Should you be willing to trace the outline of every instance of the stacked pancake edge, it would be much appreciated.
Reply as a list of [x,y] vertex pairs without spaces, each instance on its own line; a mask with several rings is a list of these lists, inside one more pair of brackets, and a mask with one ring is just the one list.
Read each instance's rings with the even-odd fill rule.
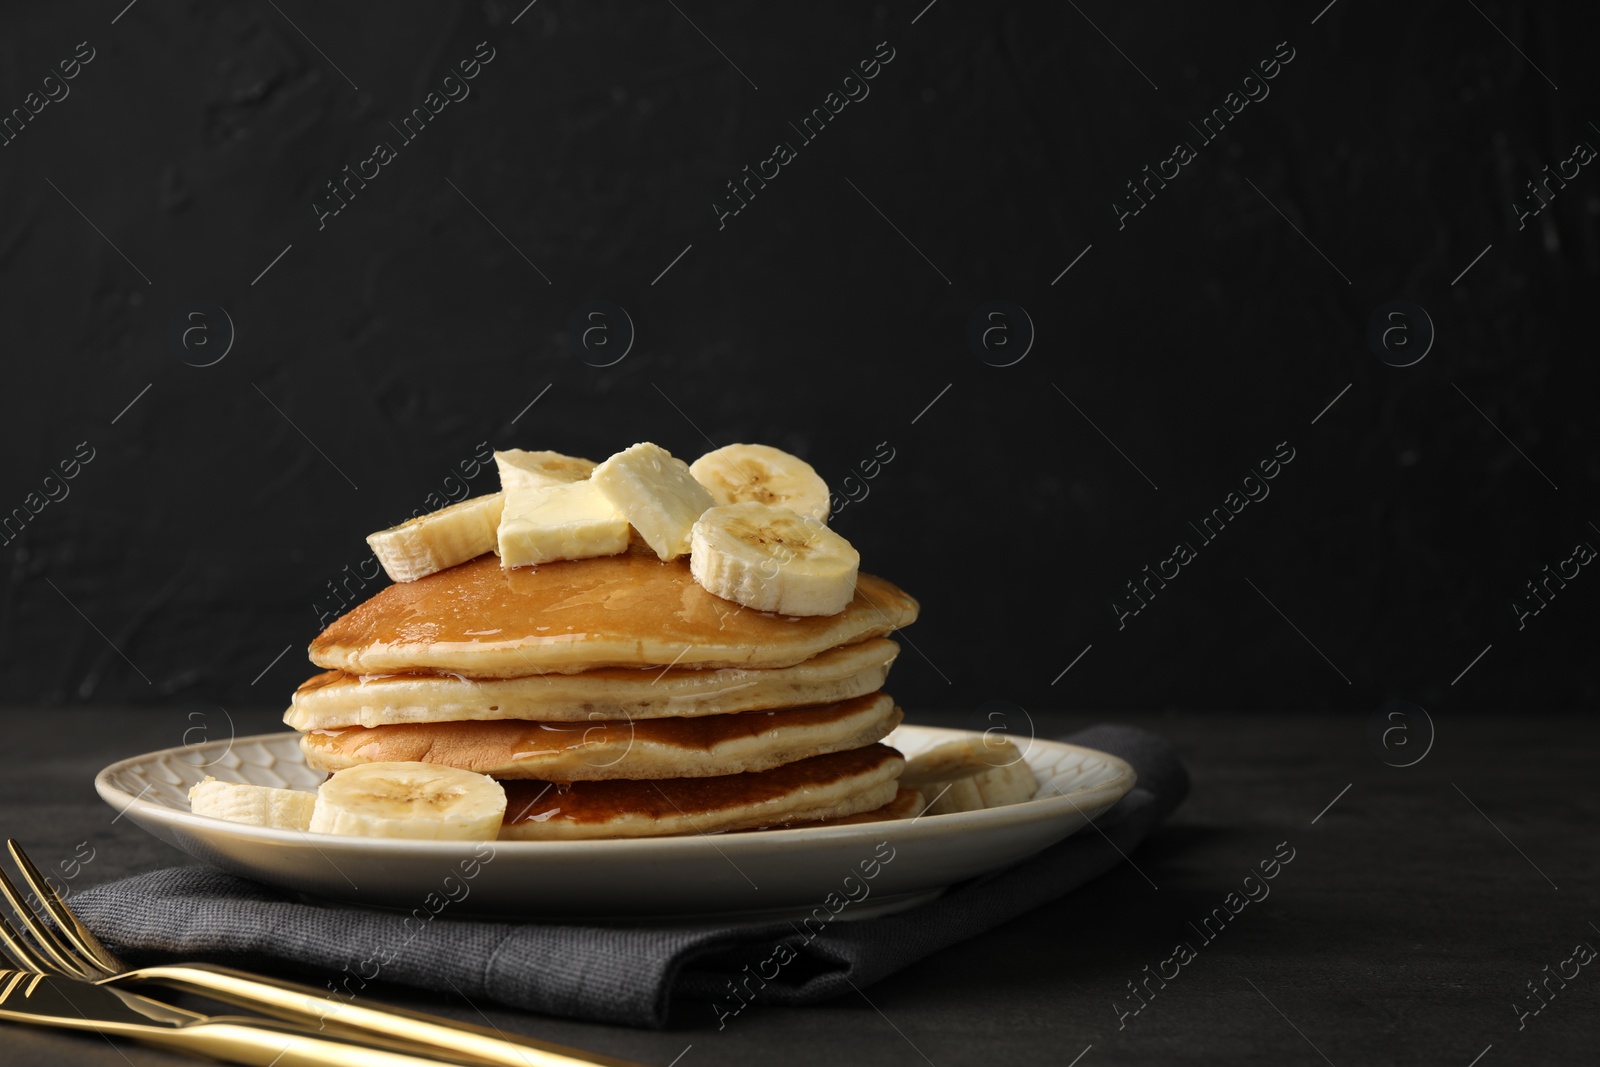
[[308,765],[330,773],[370,763],[414,762],[471,771],[495,778],[507,792],[501,839],[566,839],[669,835],[902,816],[920,811],[920,796],[897,783],[905,760],[882,741],[903,717],[882,687],[899,648],[887,635],[917,618],[917,601],[887,581],[860,573],[854,598],[834,615],[795,616],[747,608],[713,595],[694,581],[687,558],[663,561],[637,542],[622,553],[507,570],[492,553],[386,589],[332,623],[310,646],[311,661],[326,670],[298,688],[284,720],[299,732]]

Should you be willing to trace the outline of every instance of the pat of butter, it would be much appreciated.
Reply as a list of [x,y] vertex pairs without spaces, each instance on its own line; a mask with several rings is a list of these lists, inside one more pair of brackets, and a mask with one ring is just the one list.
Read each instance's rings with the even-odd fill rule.
[[498,531],[498,551],[502,567],[528,566],[547,562],[618,554],[628,549],[630,526],[592,482],[586,480],[565,484],[507,491]]
[[703,513],[716,503],[710,493],[694,479],[687,465],[656,444],[644,441],[615,454],[595,468],[589,478],[631,524],[662,561],[669,560],[691,553],[691,529]]

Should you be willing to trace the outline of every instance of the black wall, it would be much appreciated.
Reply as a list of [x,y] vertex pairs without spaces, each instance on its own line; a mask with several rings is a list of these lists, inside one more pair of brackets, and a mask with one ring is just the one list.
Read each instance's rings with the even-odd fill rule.
[[[835,485],[877,452],[894,454],[836,520],[874,570],[923,600],[892,687],[910,712],[1006,698],[1034,708],[1369,708],[1394,695],[1440,711],[1588,703],[1600,577],[1586,566],[1520,627],[1513,601],[1584,541],[1599,548],[1593,321],[1600,161],[1551,186],[1552,204],[1518,223],[1524,184],[1599,139],[1592,18],[1583,5],[1300,3],[741,4],[704,3],[209,4],[11,5],[0,18],[0,108],[56,95],[0,146],[0,262],[6,383],[0,510],[47,502],[1,550],[0,700],[150,704],[279,704],[310,670],[302,655],[339,582],[367,559],[363,536],[423,508],[482,443],[604,455],[647,438],[690,460],[714,442],[766,441],[805,455]],[[1289,461],[1211,544],[1193,530],[1262,461],[1293,450]],[[812,143],[792,129],[859,65],[893,53]],[[972,314],[993,299],[1023,307],[1037,336],[1019,363],[1026,327],[1012,309],[1007,350],[968,343]],[[718,220],[726,185],[787,141],[796,154],[738,214]],[[1113,604],[1185,540],[1197,553],[1139,614],[1120,618]],[[612,311],[609,349],[575,344],[573,314],[594,299],[625,308],[636,337],[619,363],[626,330]],[[1436,336],[1409,310],[1388,346],[1421,362],[1388,366],[1367,339],[1374,312],[1395,299],[1425,308]],[[336,216],[325,186],[380,142],[396,153]],[[1113,208],[1183,140],[1197,152],[1136,216]],[[1193,127],[1233,92],[1259,94],[1208,143]],[[445,88],[456,94],[411,142],[390,126]],[[493,51],[470,82],[443,82],[460,61]],[[72,81],[44,81],[60,61],[93,51]],[[1292,54],[1269,81],[1242,81],[1262,61]],[[64,462],[93,450],[70,482],[44,480]]]

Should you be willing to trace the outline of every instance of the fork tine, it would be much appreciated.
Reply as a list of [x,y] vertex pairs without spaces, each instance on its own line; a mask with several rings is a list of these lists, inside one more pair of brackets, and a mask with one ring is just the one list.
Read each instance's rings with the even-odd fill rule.
[[124,968],[122,964],[75,915],[33,864],[16,840],[8,838],[7,843],[10,854],[24,879],[55,921],[65,942],[73,949],[81,962],[110,975],[121,972]]
[[37,951],[35,959],[41,954],[53,963],[54,967],[46,966],[41,970],[53,970],[76,978],[97,978],[102,976],[97,968],[89,968],[78,961],[69,949],[59,941],[55,933],[27,904],[5,873],[0,870],[0,891],[10,904],[20,926],[33,937]]
[[34,973],[44,973],[54,970],[52,966],[38,955],[4,917],[0,915],[0,942],[4,943],[7,954],[13,963],[23,971]]

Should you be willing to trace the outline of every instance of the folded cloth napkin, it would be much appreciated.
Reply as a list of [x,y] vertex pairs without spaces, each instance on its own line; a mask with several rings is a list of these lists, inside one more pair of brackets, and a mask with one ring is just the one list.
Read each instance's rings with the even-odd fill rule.
[[[1181,802],[1188,790],[1188,775],[1169,744],[1138,728],[1100,724],[1062,739],[1116,755],[1133,765],[1139,776],[1135,788],[1095,822],[1101,832],[1083,831],[1010,868],[953,887],[936,900],[899,913],[865,920],[833,922],[803,934],[789,922],[757,927],[710,923],[690,926],[614,927],[441,918],[402,940],[390,913],[304,903],[293,895],[207,867],[173,867],[98,886],[73,896],[74,911],[112,950],[134,965],[185,960],[270,969],[328,989],[330,998],[354,996],[370,978],[494,1001],[525,1010],[627,1025],[661,1027],[675,1004],[702,1000],[723,1021],[749,1002],[792,1005],[817,1002],[865,987],[947,946],[984,932],[1079,887],[1114,866]],[[774,957],[784,963],[772,980],[751,976]]]

